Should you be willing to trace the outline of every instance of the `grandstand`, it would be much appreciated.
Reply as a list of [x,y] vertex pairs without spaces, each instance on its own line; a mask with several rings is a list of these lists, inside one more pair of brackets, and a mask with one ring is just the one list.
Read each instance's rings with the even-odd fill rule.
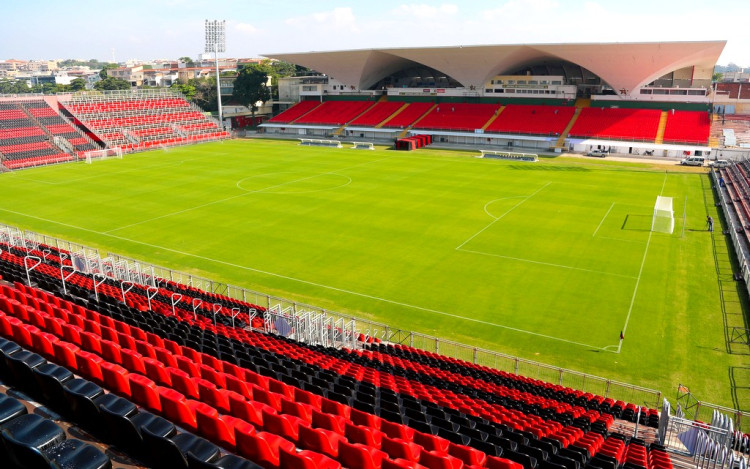
[[71,120],[95,140],[109,147],[118,147],[126,151],[136,151],[156,147],[170,146],[229,138],[229,134],[221,128],[218,122],[209,118],[196,106],[190,103],[179,93],[166,89],[117,92],[93,93],[82,92],[61,98],[59,102],[64,113],[70,116]]
[[138,90],[123,92],[82,92],[78,94],[28,98],[0,98],[0,162],[6,169],[17,169],[34,166],[80,160],[85,152],[105,148],[120,148],[124,151],[139,151],[154,147],[163,147],[229,138],[229,134],[220,128],[217,122],[207,117],[201,110],[177,93],[170,90]]
[[8,169],[14,169],[32,166],[65,162],[75,160],[79,152],[98,148],[91,140],[71,126],[41,98],[31,99],[0,99],[0,163]]
[[[141,277],[142,284],[117,279],[116,268],[107,276],[80,271],[72,264],[77,254],[46,245],[6,236],[1,246],[0,271],[9,282],[0,284],[0,347],[6,367],[0,367],[0,377],[93,434],[135,458],[160,467],[186,467],[190,460],[201,460],[219,467],[259,467],[241,460],[238,455],[264,467],[412,467],[417,462],[425,467],[528,468],[550,465],[572,469],[630,462],[642,467],[671,468],[665,447],[610,432],[618,418],[656,428],[659,418],[656,409],[639,409],[633,404],[548,384],[406,347],[392,345],[361,335],[344,350],[320,345],[323,335],[312,341],[286,339],[282,319],[293,320],[294,316],[157,277]],[[66,439],[59,428],[41,417],[33,422],[56,434],[58,443],[42,446],[36,426],[10,453],[12,459],[25,462],[37,447],[36,458],[79,461],[80,467],[106,467],[107,454],[74,439]],[[29,422],[23,413],[6,411],[4,421]],[[4,398],[5,409],[19,409],[18,400]],[[327,333],[344,334],[334,326]],[[23,284],[26,277],[39,287]],[[29,258],[40,260],[30,268]]]
[[[437,48],[392,49],[270,54],[274,58],[306,66],[334,78],[322,77],[324,84],[317,93],[301,89],[294,95],[303,97],[299,103],[261,126],[266,133],[294,135],[300,132],[327,138],[343,133],[390,143],[411,133],[430,133],[436,142],[495,147],[520,147],[540,151],[560,151],[564,149],[585,152],[603,145],[619,152],[677,157],[690,153],[710,154],[709,141],[711,71],[725,43],[708,41],[676,43],[497,45]],[[371,111],[354,121],[355,113],[341,114],[340,120],[326,114],[326,109],[360,109],[361,101],[378,101]]]

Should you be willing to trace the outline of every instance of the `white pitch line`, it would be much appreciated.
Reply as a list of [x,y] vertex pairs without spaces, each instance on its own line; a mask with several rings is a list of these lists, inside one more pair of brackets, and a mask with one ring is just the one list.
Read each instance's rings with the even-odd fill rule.
[[594,270],[576,267],[539,261],[528,259],[520,258],[498,254],[464,249],[456,249],[460,251],[494,257],[516,261],[564,269],[581,271],[595,274],[611,276],[634,280],[637,278],[633,276]]
[[[645,264],[650,243],[652,237],[653,231],[649,231],[649,234],[645,249],[636,283],[624,325],[622,331],[623,336],[626,333],[636,297],[641,277]],[[665,174],[663,184],[659,195],[661,196],[665,186],[668,174],[666,171]],[[619,354],[621,350],[623,340],[620,340],[617,349],[617,353]]]
[[533,193],[522,200],[509,209],[504,213],[495,219],[462,243],[454,250],[461,250],[462,247],[489,228],[495,223],[511,212],[516,208],[534,196],[539,192],[551,184],[550,181],[543,186],[538,189]]
[[602,225],[604,221],[607,217],[611,211],[615,204],[615,202],[613,202],[609,209],[604,216],[600,222],[596,229],[592,235],[592,237],[595,237],[598,231]]
[[245,191],[241,194],[232,196],[198,205],[174,212],[169,213],[137,222],[112,229],[104,232],[104,234],[108,234],[128,228],[161,219],[166,218],[220,203],[239,198],[252,194],[261,192],[297,182],[302,181],[329,174],[336,174],[335,171],[343,171],[367,164],[374,163],[396,157],[394,156],[387,157],[354,165],[348,167],[306,177],[267,187],[257,191],[250,191],[240,188],[239,189]]
[[606,351],[606,347],[600,347],[583,343],[503,325],[480,320],[475,318],[462,316],[442,311],[387,299],[371,295],[322,284],[275,273],[195,254],[119,236],[49,219],[7,209],[0,208],[0,211],[6,212],[63,226],[140,245],[206,261],[261,274],[283,279],[338,292],[422,311],[462,320],[522,333],[592,349]]
[[495,199],[490,201],[485,204],[484,209],[485,213],[489,216],[494,219],[498,218],[488,211],[488,206],[489,206],[493,203],[502,200],[507,200],[509,199],[524,198],[528,196],[513,196]]

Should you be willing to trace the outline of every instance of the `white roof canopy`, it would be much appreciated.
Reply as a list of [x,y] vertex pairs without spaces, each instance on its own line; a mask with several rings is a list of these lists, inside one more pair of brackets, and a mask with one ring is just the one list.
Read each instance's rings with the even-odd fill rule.
[[267,54],[267,57],[282,60],[307,67],[334,78],[343,84],[353,86],[358,89],[368,89],[380,80],[400,70],[416,64],[430,67],[442,72],[467,87],[473,86],[479,89],[494,76],[513,72],[524,66],[547,60],[567,61],[588,69],[617,91],[630,96],[641,87],[672,71],[692,66],[699,70],[712,71],[727,41],[698,41],[693,42],[612,43],[545,44],[529,45],[490,45],[414,48],[376,49],[320,52]]

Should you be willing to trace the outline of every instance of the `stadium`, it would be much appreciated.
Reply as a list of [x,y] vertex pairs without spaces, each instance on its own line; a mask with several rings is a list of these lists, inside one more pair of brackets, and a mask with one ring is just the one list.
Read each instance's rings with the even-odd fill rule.
[[0,378],[0,451],[10,467],[360,468],[665,469],[676,467],[746,467],[748,460],[748,310],[750,194],[747,148],[732,144],[733,124],[750,118],[718,112],[712,74],[725,41],[657,43],[498,45],[266,54],[271,58],[307,67],[320,74],[288,79],[276,112],[249,138],[241,138],[175,91],[161,89],[0,98]]

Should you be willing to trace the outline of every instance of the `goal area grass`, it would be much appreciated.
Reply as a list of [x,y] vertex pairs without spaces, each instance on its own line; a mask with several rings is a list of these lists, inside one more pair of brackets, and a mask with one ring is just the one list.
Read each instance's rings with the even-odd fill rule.
[[[542,158],[536,163],[471,158],[471,153],[442,150],[394,151],[379,147],[373,151],[299,146],[295,142],[257,139],[227,141],[134,154],[117,159],[53,166],[1,174],[0,222],[54,236],[235,285],[471,345],[659,390],[673,400],[680,382],[702,400],[733,407],[750,405],[736,389],[748,386],[750,378],[737,380],[735,371],[747,368],[746,355],[733,354],[725,336],[726,327],[745,324],[743,287],[732,280],[730,253],[718,226],[713,235],[706,230],[706,215],[718,219],[707,173],[671,166],[566,157]],[[654,203],[658,195],[674,198],[675,225],[673,234],[651,232]]]

